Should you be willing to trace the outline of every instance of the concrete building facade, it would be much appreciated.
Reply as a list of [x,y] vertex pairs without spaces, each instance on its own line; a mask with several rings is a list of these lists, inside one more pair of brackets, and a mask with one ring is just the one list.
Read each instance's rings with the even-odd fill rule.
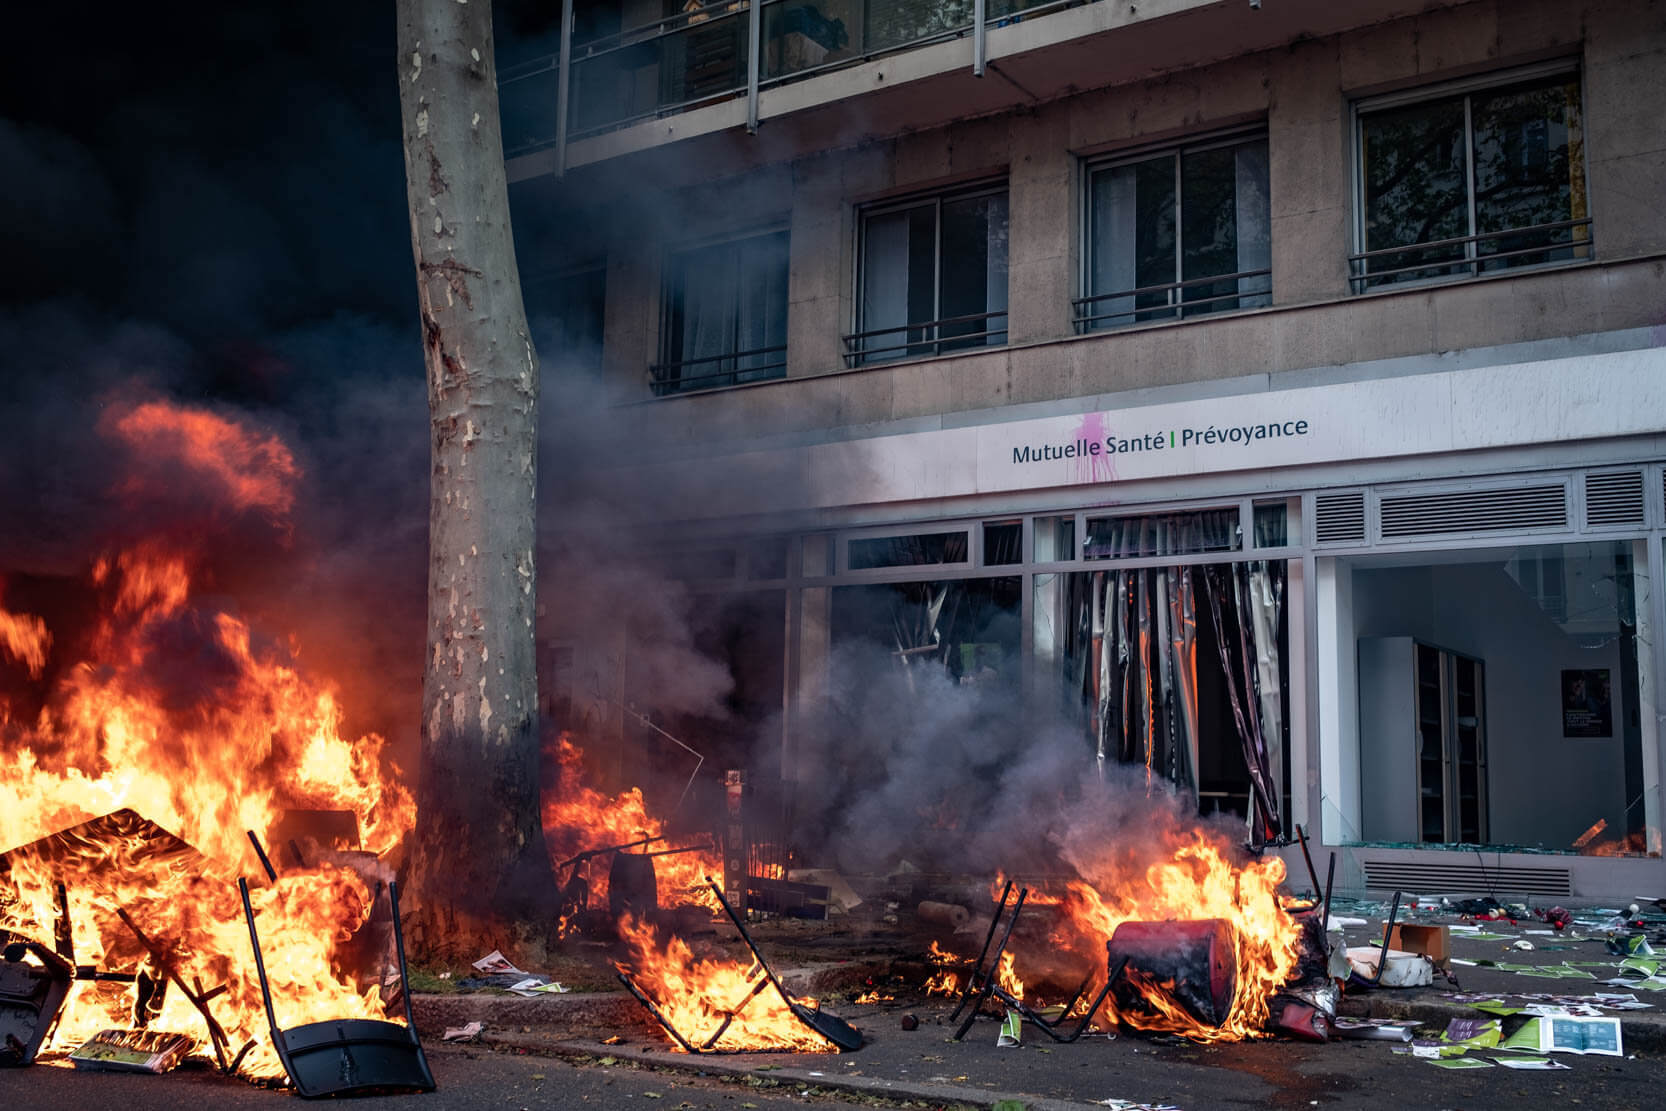
[[1661,850],[1663,551],[1666,534],[1666,129],[1651,96],[1666,63],[1666,9],[1648,0],[1438,0],[865,4],[597,4],[554,3],[500,32],[500,74],[521,267],[545,354],[581,348],[615,430],[595,445],[594,465],[659,493],[656,525],[677,535],[693,590],[749,600],[747,626],[766,647],[765,704],[781,697],[753,763],[799,781],[841,639],[889,639],[893,657],[929,659],[960,686],[992,686],[1081,734],[1085,753],[1155,767],[1211,808],[1243,814],[1252,840],[1275,843],[1299,826],[1343,855],[1345,887],[1610,899],[1666,889]]

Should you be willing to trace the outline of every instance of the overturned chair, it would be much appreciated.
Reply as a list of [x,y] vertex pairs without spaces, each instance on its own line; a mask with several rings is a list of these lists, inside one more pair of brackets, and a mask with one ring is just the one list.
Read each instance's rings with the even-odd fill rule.
[[963,1040],[982,1008],[992,996],[1056,1042],[1065,1043],[1073,1042],[1082,1036],[1125,969],[1127,957],[1109,967],[1109,942],[1107,946],[1107,974],[1105,983],[1068,1034],[1059,1030],[1085,995],[1095,976],[1091,971],[1056,1017],[1049,1017],[1034,1009],[999,985],[998,978],[1001,960],[1028,895],[1028,888],[1021,888],[999,940],[992,952],[990,948],[1012,893],[1013,881],[1009,879],[1004,886],[979,955],[967,979],[966,985],[948,1021],[955,1022],[964,1010],[967,1014],[953,1036],[954,1040]]
[[238,881],[274,1047],[298,1095],[304,1098],[398,1092],[430,1092],[437,1089],[414,1026],[396,883],[390,883],[375,896],[387,895],[396,953],[405,1024],[381,1020],[355,1018],[317,1021],[281,1030],[277,1021],[247,883],[242,877]]

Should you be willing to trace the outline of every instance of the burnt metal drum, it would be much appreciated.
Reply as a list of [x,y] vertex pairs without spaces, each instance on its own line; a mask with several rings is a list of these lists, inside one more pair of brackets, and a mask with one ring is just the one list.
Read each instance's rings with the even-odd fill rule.
[[1126,971],[1114,989],[1115,1006],[1125,1015],[1156,1015],[1156,1010],[1146,1002],[1139,988],[1156,987],[1204,1026],[1218,1027],[1227,1021],[1235,998],[1236,978],[1235,934],[1232,925],[1225,919],[1163,921],[1127,921],[1118,926],[1108,945],[1108,960],[1113,964],[1126,956]]

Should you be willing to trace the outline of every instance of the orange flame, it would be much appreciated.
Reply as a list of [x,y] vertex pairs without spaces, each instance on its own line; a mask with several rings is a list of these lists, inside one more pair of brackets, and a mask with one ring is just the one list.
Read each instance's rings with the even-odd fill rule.
[[[837,1047],[797,1019],[780,994],[767,984],[760,968],[728,959],[699,959],[682,939],[671,935],[663,944],[650,926],[627,915],[620,925],[620,934],[630,948],[630,959],[620,967],[643,989],[679,1033],[697,1048],[708,1048],[705,1042],[728,1020],[728,1025],[709,1048],[719,1050],[787,1050],[831,1053]],[[815,1000],[799,998],[797,1002],[813,1008]]]
[[[275,519],[286,518],[293,504],[293,486],[300,473],[291,451],[278,437],[255,432],[230,419],[204,410],[151,400],[120,411],[106,422],[105,429],[142,455],[148,464],[173,463],[187,467],[198,481],[222,494],[230,505],[239,510],[261,510]],[[138,486],[137,478],[127,481],[130,488]]]
[[1129,975],[1128,981],[1158,1017],[1116,1012],[1113,998],[1106,1001],[1106,1011],[1135,1027],[1177,1033],[1201,1041],[1234,1040],[1261,1035],[1272,994],[1287,981],[1298,960],[1299,926],[1283,906],[1277,890],[1285,875],[1283,860],[1270,855],[1236,867],[1229,858],[1232,850],[1200,830],[1176,830],[1164,834],[1173,855],[1148,866],[1142,875],[1122,877],[1110,871],[1091,882],[1070,881],[1062,909],[1065,915],[1052,940],[1082,953],[1096,950],[1103,961],[1104,943],[1124,921],[1226,919],[1232,926],[1236,964],[1236,988],[1228,1018],[1218,1027],[1209,1027],[1176,1005],[1156,982]]
[[[0,612],[0,668],[17,659],[31,681],[27,715],[0,695],[0,849],[15,845],[0,873],[0,930],[50,942],[59,918],[55,885],[64,882],[76,960],[100,969],[163,978],[164,965],[212,996],[205,1005],[229,1038],[228,1056],[253,1040],[243,1073],[274,1078],[282,1069],[271,1047],[235,878],[257,870],[245,832],[267,833],[286,809],[350,811],[357,816],[364,852],[338,859],[323,854],[252,893],[280,1024],[353,1017],[386,1018],[376,930],[364,930],[380,865],[373,857],[393,846],[413,824],[415,805],[379,736],[343,737],[341,708],[331,684],[305,675],[238,617],[192,602],[192,560],[166,543],[152,539],[97,561],[84,586],[99,614],[73,641],[54,640],[41,620]],[[211,414],[155,402],[120,410],[104,427],[155,461],[186,467],[210,493],[217,488],[234,506],[282,517],[292,506],[295,460],[281,441]],[[103,1028],[135,1026],[136,985],[78,981],[46,1050],[64,1050]],[[208,1026],[183,989],[172,984],[145,1025],[194,1035],[206,1049]],[[105,838],[43,837],[127,809],[146,819],[136,827],[104,822]],[[116,912],[124,911],[156,947],[149,951]]]
[[0,608],[0,651],[22,664],[32,678],[39,679],[44,669],[51,640],[44,621],[37,617],[13,614]]
[[[542,806],[543,828],[553,861],[559,863],[589,850],[663,836],[665,823],[649,814],[640,788],[632,788],[612,797],[587,785],[583,763],[583,751],[565,734],[559,738],[554,755],[559,770],[556,788],[546,793]],[[714,911],[720,909],[704,878],[721,869],[722,863],[716,852],[696,850],[654,857],[656,880],[661,899],[674,904],[704,906]],[[590,869],[590,905],[601,906],[607,904],[607,874],[605,867]],[[657,842],[642,849],[651,852],[676,845]]]

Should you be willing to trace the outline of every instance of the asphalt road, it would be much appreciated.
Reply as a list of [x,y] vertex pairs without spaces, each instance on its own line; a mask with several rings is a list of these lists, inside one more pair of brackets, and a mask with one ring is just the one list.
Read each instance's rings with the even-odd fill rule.
[[[609,1067],[576,1065],[563,1060],[478,1049],[429,1048],[429,1060],[439,1088],[432,1094],[372,1097],[322,1104],[352,1111],[506,1111],[580,1107],[602,1111],[780,1111],[789,1107],[801,1109],[815,1100],[797,1094],[811,1086],[752,1086],[743,1079],[723,1079],[649,1070],[624,1064]],[[39,1065],[26,1069],[0,1070],[0,1107],[8,1111],[238,1111],[268,1111],[305,1106],[290,1093],[257,1088],[239,1080],[228,1080],[205,1068],[186,1068],[163,1076],[79,1071],[63,1066]]]
[[[998,1098],[1017,1098],[1036,1110],[1091,1106],[1112,1097],[1168,1103],[1188,1111],[1216,1108],[1353,1109],[1552,1107],[1654,1109],[1666,1088],[1666,1060],[1650,1057],[1627,1059],[1563,1056],[1570,1069],[1539,1073],[1492,1068],[1455,1072],[1391,1053],[1384,1043],[1352,1042],[1312,1045],[1270,1041],[1213,1047],[1157,1042],[1137,1037],[996,1049],[994,1021],[979,1024],[965,1043],[948,1043],[943,1028],[927,1025],[907,1038],[891,1037],[846,1055],[739,1055],[691,1060],[652,1047],[600,1049],[590,1055],[539,1056],[513,1048],[430,1046],[429,1056],[440,1090],[430,1095],[352,1100],[352,1110],[471,1111],[582,1107],[608,1111],[770,1111],[807,1106],[988,1107]],[[39,1065],[0,1073],[0,1108],[33,1111],[168,1111],[281,1107],[294,1098],[192,1068],[161,1077],[83,1072]]]

